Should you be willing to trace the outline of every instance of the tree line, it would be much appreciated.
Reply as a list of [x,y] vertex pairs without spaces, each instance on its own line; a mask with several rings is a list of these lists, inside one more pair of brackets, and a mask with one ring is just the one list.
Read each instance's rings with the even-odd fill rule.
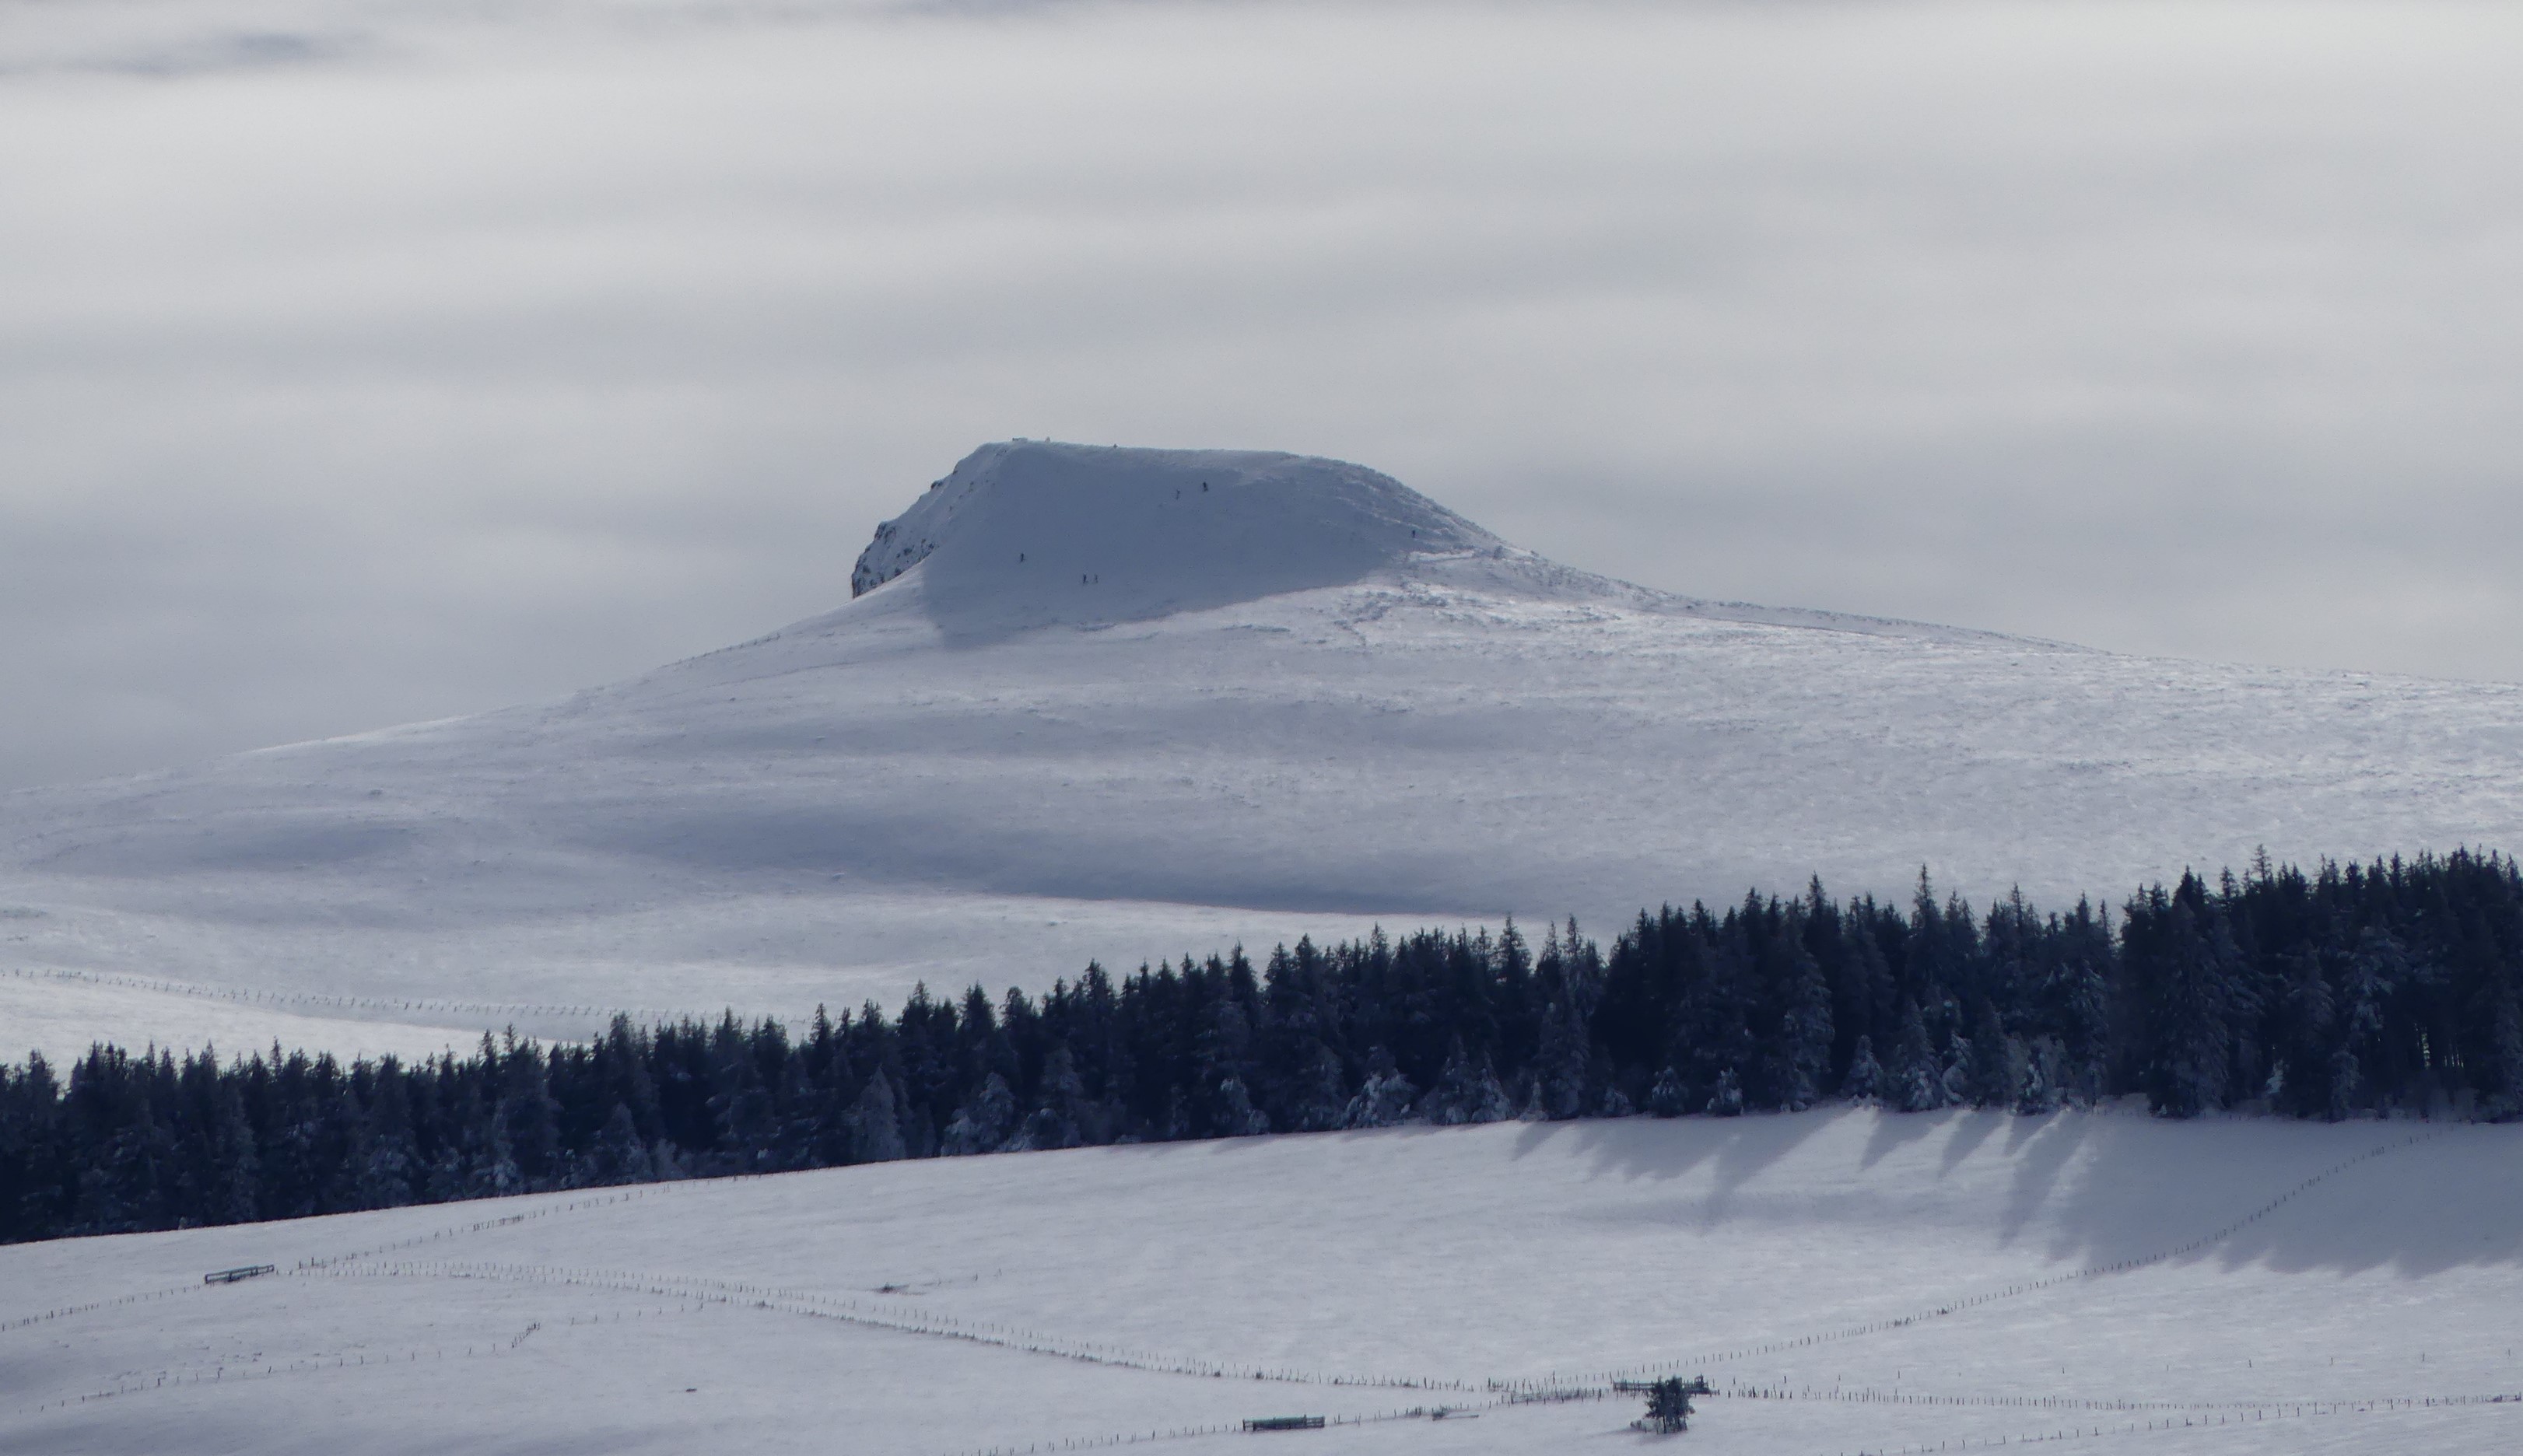
[[794,1030],[772,1018],[613,1025],[583,1045],[487,1037],[470,1055],[351,1061],[280,1049],[235,1058],[97,1046],[61,1075],[39,1056],[0,1068],[0,1241],[241,1222],[565,1188],[1009,1151],[1389,1126],[1798,1109],[1833,1098],[1913,1112],[1962,1105],[2034,1113],[2136,1094],[2166,1117],[2234,1108],[2325,1120],[2394,1114],[2505,1119],[2523,1112],[2523,884],[2510,858],[2463,853],[2302,870],[2269,866],[2140,890],[2113,916],[2087,903],[2047,915],[2014,895],[1980,912],[1921,882],[1908,906],[1806,893],[1642,913],[1604,948],[1567,921],[1533,945],[1515,925],[1276,948],[1259,967],[1241,951],[1113,975],[1097,964],[1040,994],[913,995],[894,1016],[873,1004]]

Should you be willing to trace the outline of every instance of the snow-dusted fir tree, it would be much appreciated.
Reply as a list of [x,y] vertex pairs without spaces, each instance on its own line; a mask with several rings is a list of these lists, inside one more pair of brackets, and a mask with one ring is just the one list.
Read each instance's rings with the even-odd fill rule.
[[1728,1066],[1719,1072],[1717,1082],[1704,1110],[1714,1116],[1737,1116],[1743,1112],[1745,1104],[1743,1091],[1734,1069]]
[[1452,1038],[1437,1084],[1420,1103],[1420,1116],[1431,1124],[1445,1126],[1500,1121],[1512,1114],[1507,1099],[1486,1051],[1475,1057],[1466,1054],[1460,1034]]
[[1220,1136],[1233,1137],[1262,1135],[1271,1131],[1268,1116],[1254,1105],[1248,1090],[1239,1076],[1227,1075],[1217,1085],[1214,1111],[1215,1132]]
[[1678,1070],[1668,1062],[1658,1073],[1649,1091],[1649,1109],[1655,1116],[1668,1118],[1681,1115],[1688,1110],[1687,1091]]
[[2088,1106],[2102,1098],[2109,1080],[2114,1014],[2111,975],[2117,957],[2109,925],[2082,896],[2073,912],[2057,922],[2052,936],[2056,948],[2042,987],[2042,1002],[2060,1040],[2064,1064],[2059,1083],[2062,1099]]
[[1524,1103],[1519,1114],[1529,1120],[1558,1120],[1586,1115],[1586,1093],[1594,1081],[1592,1019],[1603,996],[1604,968],[1598,948],[1584,938],[1574,916],[1547,929],[1544,948],[1533,968],[1534,994],[1541,1010],[1536,1023],[1536,1054],[1521,1082]]
[[999,1072],[990,1072],[979,1087],[957,1110],[945,1131],[940,1150],[945,1155],[971,1155],[1000,1151],[1017,1131],[1018,1109],[1013,1092]]
[[1411,1120],[1418,1090],[1395,1064],[1389,1053],[1379,1046],[1369,1052],[1369,1076],[1347,1109],[1343,1124],[1350,1128],[1376,1128],[1402,1125]]
[[1011,1151],[1066,1149],[1101,1139],[1088,1136],[1100,1119],[1075,1067],[1073,1055],[1067,1045],[1059,1045],[1046,1056],[1038,1082],[1038,1107],[1025,1118],[1015,1139],[1008,1145]]
[[626,1104],[617,1102],[597,1136],[593,1156],[592,1181],[605,1185],[648,1182],[655,1176],[654,1162],[641,1136],[634,1116]]
[[502,1197],[526,1191],[526,1181],[515,1157],[505,1120],[496,1115],[489,1119],[480,1152],[472,1165],[470,1197]]
[[2486,1106],[2491,1115],[2503,1120],[2523,1114],[2523,1002],[2511,988],[2499,998],[2492,1024],[2491,1041],[2493,1073],[2497,1090],[2490,1095]]
[[2063,1104],[2062,1084],[2066,1073],[2066,1057],[2060,1041],[2045,1034],[2034,1038],[2023,1048],[2023,1086],[2016,1103],[2016,1111],[2027,1115],[2041,1115],[2057,1110]]
[[2003,1108],[2012,1106],[2023,1093],[2028,1070],[2023,1044],[2004,1029],[1993,1002],[1983,1001],[1975,1016],[1967,1075],[1967,1094],[1970,1104],[1981,1108]]
[[1885,1075],[1876,1057],[1871,1036],[1861,1034],[1856,1042],[1849,1066],[1841,1079],[1840,1094],[1852,1104],[1867,1104],[1880,1102],[1884,1095]]
[[1905,1000],[1892,1060],[1887,1069],[1890,1081],[1885,1094],[1887,1104],[1899,1110],[1911,1112],[1930,1110],[1946,1105],[1945,1090],[1940,1067],[1920,1008],[1914,1000]]
[[1345,1127],[1352,1095],[1345,1067],[1339,1055],[1317,1038],[1309,1038],[1303,1053],[1299,1070],[1292,1088],[1296,1131],[1325,1131]]
[[2123,957],[2145,1028],[2141,1044],[2144,1085],[2152,1107],[2170,1116],[2188,1116],[2225,1105],[2232,1095],[2236,1038],[2245,1021],[2258,1015],[2259,1001],[2230,927],[2198,877],[2185,873],[2178,888],[2169,892],[2157,885],[2129,902],[2123,934]]
[[1938,1079],[1940,1099],[1943,1105],[1965,1105],[1971,1102],[1971,1071],[1974,1054],[1973,1040],[1956,1029],[1948,1032]]
[[851,1151],[854,1163],[898,1160],[906,1155],[897,1101],[891,1078],[881,1065],[870,1074],[851,1111]]
[[1831,989],[1818,962],[1799,946],[1794,953],[1786,1003],[1781,1020],[1779,1068],[1773,1073],[1778,1104],[1788,1110],[1802,1110],[1820,1100],[1830,1069],[1834,1031]]

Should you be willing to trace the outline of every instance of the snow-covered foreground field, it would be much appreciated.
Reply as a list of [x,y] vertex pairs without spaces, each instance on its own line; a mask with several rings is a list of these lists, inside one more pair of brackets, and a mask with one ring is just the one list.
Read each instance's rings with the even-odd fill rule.
[[[2166,1123],[2128,1113],[1891,1115],[1829,1109],[1791,1116],[1424,1129],[1006,1155],[569,1195],[0,1249],[0,1446],[13,1451],[1060,1451],[1109,1443],[1421,1455],[1639,1447],[1767,1454],[1954,1450],[2044,1436],[2059,1450],[2175,1452],[2488,1452],[2523,1441],[2523,1128],[2407,1124]],[[1670,1364],[1721,1386],[1688,1436],[1635,1434],[1635,1397],[1509,1401],[1519,1389],[1597,1390],[1612,1375]],[[1246,1436],[1246,1417],[1330,1416],[1323,1432]],[[262,1261],[275,1276],[206,1288],[204,1271]]]

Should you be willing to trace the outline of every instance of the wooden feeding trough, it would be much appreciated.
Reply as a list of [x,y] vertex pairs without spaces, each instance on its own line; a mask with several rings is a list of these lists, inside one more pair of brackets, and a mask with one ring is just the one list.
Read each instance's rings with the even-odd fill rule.
[[204,1276],[205,1285],[228,1284],[274,1273],[277,1266],[270,1264],[259,1264],[211,1272]]
[[1248,1433],[1274,1432],[1324,1429],[1327,1418],[1317,1415],[1298,1415],[1263,1418],[1246,1419],[1243,1423],[1243,1430]]

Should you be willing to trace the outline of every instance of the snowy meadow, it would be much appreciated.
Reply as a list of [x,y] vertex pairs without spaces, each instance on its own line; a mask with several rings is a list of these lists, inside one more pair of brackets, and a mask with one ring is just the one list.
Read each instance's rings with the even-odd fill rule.
[[[2481,1452],[2523,1437],[2518,1134],[2507,1127],[2162,1120],[2114,1110],[2034,1116],[1822,1110],[1775,1116],[1387,1130],[899,1163],[0,1249],[12,1315],[0,1338],[0,1438],[14,1451],[672,1451],[1052,1452],[1119,1445],[1246,1450],[1245,1419],[1324,1415],[1323,1432],[1266,1437],[1324,1453],[1466,1453],[1666,1447],[1804,1456],[2017,1446],[2107,1453]],[[1608,1383],[1676,1369],[1706,1374],[1717,1388],[1685,1436],[1632,1433],[1642,1405]],[[205,1286],[207,1271],[268,1262],[272,1275]]]

